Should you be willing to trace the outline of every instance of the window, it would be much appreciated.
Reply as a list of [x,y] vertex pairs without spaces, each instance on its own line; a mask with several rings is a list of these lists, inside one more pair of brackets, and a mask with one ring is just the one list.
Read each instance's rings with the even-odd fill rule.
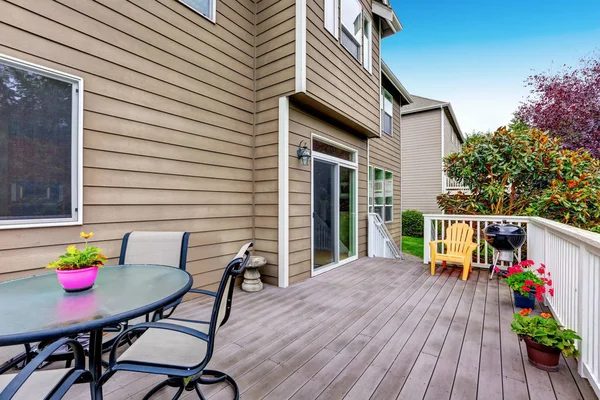
[[324,18],[325,28],[338,40],[339,24],[339,0],[325,0],[324,7]]
[[382,131],[389,135],[393,135],[393,99],[390,93],[384,90],[383,91],[382,100],[381,105],[382,103]]
[[79,163],[81,129],[80,116],[82,109],[80,88],[83,84],[81,79],[0,55],[0,183],[0,227],[28,226],[46,224],[74,224],[80,221],[79,199],[78,194],[80,178]]
[[378,213],[385,223],[393,222],[393,173],[382,169],[371,166],[369,166],[368,187],[368,201],[369,213]]
[[365,14],[363,21],[363,65],[366,70],[372,73],[372,26],[371,22]]
[[342,0],[341,15],[341,23],[342,27],[341,42],[344,47],[360,62],[362,57],[362,32],[363,28],[362,7],[358,0]]
[[213,22],[215,22],[216,10],[216,0],[178,0],[182,3],[198,13],[203,16],[207,18]]

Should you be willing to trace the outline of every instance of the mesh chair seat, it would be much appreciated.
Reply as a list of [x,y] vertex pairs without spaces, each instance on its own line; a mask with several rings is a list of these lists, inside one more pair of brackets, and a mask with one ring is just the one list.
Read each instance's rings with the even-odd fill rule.
[[[154,364],[163,364],[184,367],[192,367],[202,363],[206,356],[207,352],[207,343],[202,340],[180,332],[150,328],[133,343],[117,360],[117,362],[132,362]],[[208,334],[210,324],[206,323],[194,321],[185,321],[169,318],[159,321],[166,323],[183,326]]]
[[[15,395],[12,400],[21,400],[44,399],[56,385],[58,385],[69,372],[74,370],[70,368],[40,371],[34,372],[21,387]],[[0,375],[0,392],[5,389],[17,374]]]

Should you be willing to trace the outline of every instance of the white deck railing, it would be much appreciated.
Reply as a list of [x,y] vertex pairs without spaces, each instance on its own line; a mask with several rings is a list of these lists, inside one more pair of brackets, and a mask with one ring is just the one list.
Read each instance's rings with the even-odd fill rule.
[[443,192],[450,191],[460,191],[458,190],[465,192],[470,190],[462,181],[450,178],[446,175],[444,173],[444,188]]
[[600,235],[539,217],[499,216],[425,215],[424,248],[424,262],[428,263],[430,259],[428,242],[432,240],[443,239],[444,231],[448,224],[459,222],[469,223],[475,228],[474,239],[479,246],[474,255],[474,265],[487,267],[492,261],[492,249],[484,243],[483,230],[487,225],[504,220],[521,226],[527,230],[527,241],[524,247],[526,254],[518,253],[521,259],[531,259],[538,265],[544,262],[553,279],[554,296],[546,296],[546,303],[550,308],[555,318],[563,325],[578,332],[583,340],[578,344],[581,354],[578,360],[578,371],[581,376],[588,379],[596,393],[600,398]]
[[368,230],[368,255],[371,257],[398,258],[402,258],[402,254],[382,219],[378,213],[368,213],[368,220],[369,225]]

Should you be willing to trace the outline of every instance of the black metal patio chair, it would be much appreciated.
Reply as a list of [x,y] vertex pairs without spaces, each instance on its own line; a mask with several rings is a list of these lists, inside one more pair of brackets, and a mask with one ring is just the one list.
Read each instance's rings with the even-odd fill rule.
[[[92,383],[92,377],[89,371],[85,370],[85,359],[84,350],[80,343],[73,339],[61,339],[46,346],[44,350],[32,360],[17,374],[6,374],[0,375],[0,400],[31,400],[36,399],[57,400],[63,397],[73,384],[80,383]],[[68,368],[36,371],[41,364],[45,363],[52,354],[64,346],[69,346],[74,356],[74,367]]]
[[[230,316],[235,278],[242,274],[250,258],[251,243],[246,243],[226,267],[217,291],[213,292],[193,288],[189,292],[213,296],[214,300],[210,321],[201,321],[173,318],[167,318],[154,322],[142,323],[128,328],[117,336],[110,353],[109,366],[100,381],[103,385],[116,371],[128,371],[164,375],[168,378],[152,388],[143,399],[147,399],[166,386],[178,387],[178,389],[173,399],[178,399],[185,390],[190,391],[195,390],[201,399],[205,399],[201,391],[200,384],[213,384],[227,381],[235,392],[235,399],[239,399],[239,392],[236,382],[224,372],[206,369],[212,357],[216,335],[219,328],[225,324]],[[141,336],[120,356],[116,356],[120,341],[125,339],[133,332],[142,332]]]

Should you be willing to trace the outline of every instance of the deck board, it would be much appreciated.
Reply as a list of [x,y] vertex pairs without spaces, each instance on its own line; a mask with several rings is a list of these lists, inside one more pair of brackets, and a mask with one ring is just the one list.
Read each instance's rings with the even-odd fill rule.
[[[509,328],[515,310],[510,291],[502,281],[488,280],[486,271],[474,270],[467,282],[460,280],[460,269],[449,268],[430,275],[428,266],[416,261],[364,258],[285,289],[267,285],[261,293],[245,293],[236,288],[231,318],[219,332],[214,355],[209,367],[225,371],[235,378],[240,388],[242,399],[302,400],[321,399],[455,399],[459,400],[478,399],[488,400],[571,399],[598,400],[586,380],[578,377],[576,361],[561,359],[561,370],[554,374],[535,369],[528,363],[524,346]],[[105,400],[140,399],[162,377],[122,372],[117,374],[105,385]],[[206,319],[210,313],[211,299],[197,298],[181,304],[175,315],[180,317]],[[230,399],[232,392],[226,384],[203,386],[206,397],[215,400]],[[64,398],[71,400],[89,398],[87,387],[78,384]],[[155,399],[169,399],[175,393],[172,388],[157,393]],[[182,399],[196,399],[195,392],[185,392]]]

